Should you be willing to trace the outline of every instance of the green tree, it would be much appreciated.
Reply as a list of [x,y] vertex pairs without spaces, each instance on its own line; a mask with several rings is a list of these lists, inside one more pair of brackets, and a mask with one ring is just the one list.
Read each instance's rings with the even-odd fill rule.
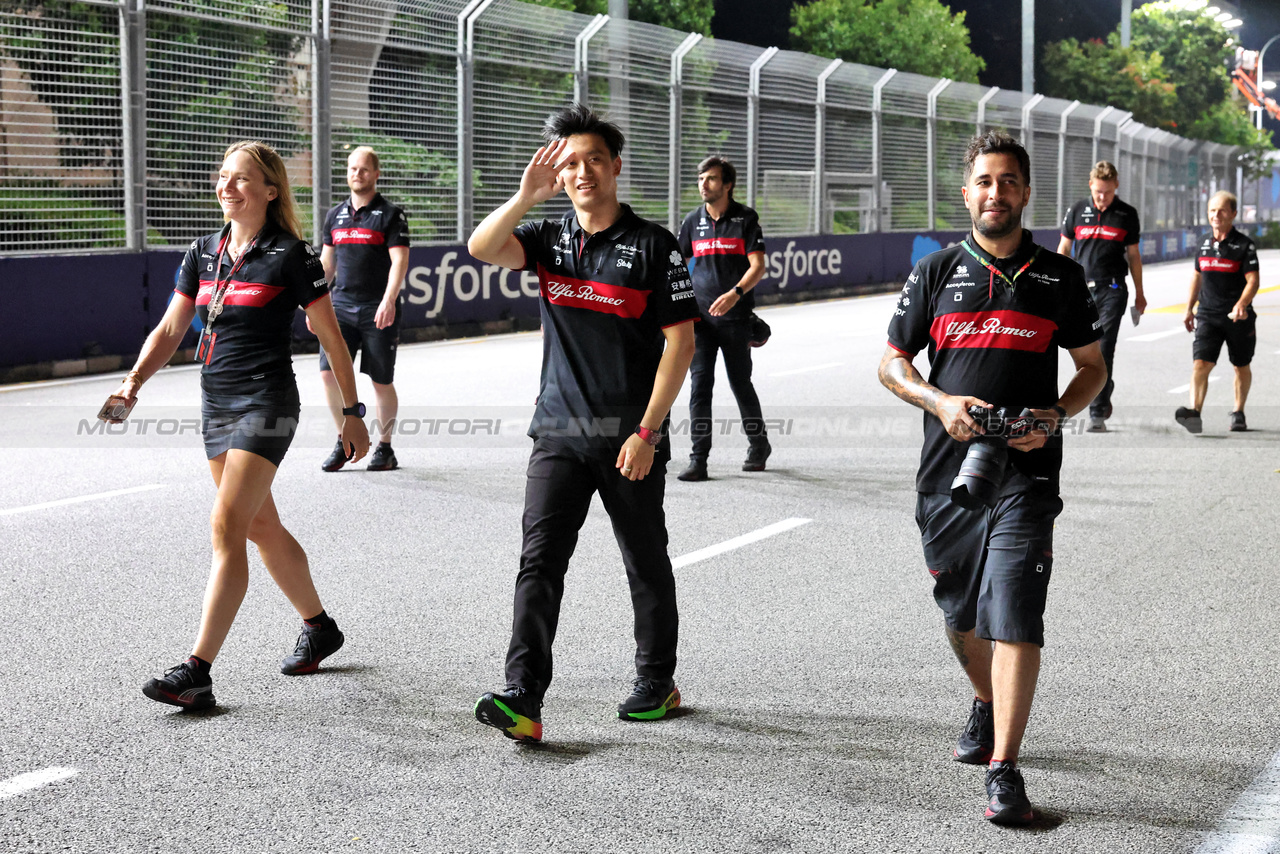
[[[630,0],[628,13],[631,20],[654,24],[685,32],[695,32],[707,36],[711,36],[711,21],[714,14],[713,0]],[[535,4],[587,14],[605,14],[608,10],[608,0],[529,0]]]
[[1181,134],[1206,113],[1231,97],[1232,87],[1228,71],[1234,61],[1234,42],[1230,33],[1211,16],[1164,2],[1149,3],[1134,11],[1132,18],[1132,46],[1137,50],[1161,55],[1166,80],[1175,83],[1177,88],[1176,106],[1172,113],[1172,125]]
[[1158,53],[1147,53],[1133,47],[1121,47],[1118,33],[1113,33],[1106,41],[1094,40],[1084,42],[1068,39],[1046,45],[1043,54],[1042,87],[1045,95],[1092,104],[1110,105],[1133,113],[1134,119],[1149,126],[1171,127],[1176,106],[1176,86],[1166,81],[1162,58]]
[[938,0],[815,0],[810,4],[797,6],[792,10],[791,45],[793,49],[867,65],[975,83],[986,63],[972,52],[964,11],[954,14]]

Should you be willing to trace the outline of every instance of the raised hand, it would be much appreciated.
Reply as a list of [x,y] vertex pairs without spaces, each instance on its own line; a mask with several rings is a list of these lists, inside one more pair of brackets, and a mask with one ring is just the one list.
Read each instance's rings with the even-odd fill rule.
[[525,169],[521,179],[519,195],[532,205],[541,203],[557,195],[565,186],[559,171],[568,143],[568,139],[559,139],[549,145],[538,149]]

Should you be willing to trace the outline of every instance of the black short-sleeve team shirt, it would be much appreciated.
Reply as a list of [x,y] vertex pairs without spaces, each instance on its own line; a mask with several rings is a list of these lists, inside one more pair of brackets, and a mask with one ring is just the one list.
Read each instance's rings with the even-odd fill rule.
[[[292,366],[292,326],[297,307],[306,308],[329,292],[319,257],[312,246],[268,222],[226,290],[221,314],[215,320],[212,331],[216,334],[210,359],[202,365],[202,389],[219,394],[248,394],[293,386],[295,382]],[[229,224],[220,232],[193,240],[180,268],[175,292],[193,300],[202,323],[208,323],[208,306],[218,277],[224,282],[233,265],[228,254],[223,260],[221,271],[215,274],[219,245],[230,229]]]
[[[765,242],[756,211],[732,200],[719,221],[707,214],[705,205],[700,205],[684,218],[678,236],[680,250],[686,259],[692,259],[692,278],[695,296],[704,318],[710,318],[709,311],[711,304],[740,281],[749,268],[749,253],[765,251]],[[715,321],[748,320],[755,306],[754,290],[745,293],[729,312]]]
[[[1020,247],[1010,258],[996,260],[969,236],[962,243],[928,255],[917,264],[904,287],[889,326],[888,345],[911,357],[927,347],[931,368],[928,382],[950,395],[971,395],[1019,413],[1024,407],[1047,409],[1058,401],[1058,348],[1075,349],[1099,339],[1098,316],[1080,266],[1070,259],[1036,246],[1025,229]],[[916,490],[926,493],[948,492],[968,446],[949,437],[937,417],[924,414],[925,435]],[[1010,469],[1003,495],[1040,487],[1057,492],[1063,440],[1058,434],[1036,451],[1009,451]],[[993,266],[1014,282],[1011,287],[986,265]]]
[[[691,281],[674,237],[662,227],[641,218],[624,204],[620,218],[609,228],[587,237],[571,210],[561,220],[522,224],[514,232],[525,250],[525,270],[536,272],[540,283],[540,305],[544,351],[539,396],[529,436],[553,439],[587,452],[617,451],[639,424],[648,405],[666,340],[662,329],[698,318]],[[663,439],[669,455],[669,439]]]
[[1259,263],[1255,243],[1233,227],[1222,241],[1215,240],[1211,231],[1201,242],[1195,264],[1195,270],[1202,276],[1197,313],[1201,316],[1226,317],[1238,301],[1246,286],[1246,273],[1259,271]]
[[389,247],[410,246],[407,218],[403,210],[376,193],[368,205],[354,210],[349,197],[327,213],[323,231],[323,243],[328,246],[334,246],[336,267],[332,298],[336,304],[355,305],[379,303],[385,293],[391,265]]
[[1123,280],[1128,272],[1127,247],[1139,243],[1141,234],[1138,213],[1134,207],[1115,197],[1105,211],[1100,212],[1089,198],[1077,203],[1065,213],[1061,228],[1061,236],[1074,242],[1074,256],[1084,269],[1087,280],[1092,281],[1108,279]]

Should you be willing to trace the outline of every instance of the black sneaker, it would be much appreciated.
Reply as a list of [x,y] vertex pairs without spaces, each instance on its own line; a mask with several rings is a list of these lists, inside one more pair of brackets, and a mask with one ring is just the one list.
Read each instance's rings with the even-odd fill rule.
[[507,738],[525,742],[540,742],[542,738],[541,702],[522,687],[508,685],[502,691],[486,693],[478,699],[473,709],[476,719],[485,725],[500,729]]
[[992,755],[994,747],[994,724],[992,703],[979,700],[975,696],[968,721],[958,740],[953,752],[954,759],[959,762],[976,765],[983,765],[988,763]]
[[996,762],[991,764],[986,775],[986,790],[989,801],[985,811],[985,817],[994,824],[1021,826],[1028,824],[1034,820],[1034,811],[1025,792],[1025,785],[1021,775],[1012,762]]
[[317,672],[321,661],[335,653],[343,646],[345,638],[334,621],[330,620],[327,626],[314,626],[305,622],[296,644],[295,650],[281,662],[281,672],[286,675],[303,675]]
[[149,698],[159,702],[194,710],[206,709],[214,706],[216,701],[212,689],[211,677],[207,672],[203,672],[189,660],[165,671],[162,677],[149,679],[142,687],[143,694]]
[[336,444],[335,448],[322,464],[322,470],[326,472],[334,472],[340,470],[348,460],[347,452],[340,438]]
[[681,695],[673,680],[658,681],[645,677],[637,677],[633,682],[632,694],[618,707],[618,718],[625,720],[656,720],[665,716],[668,711],[679,706],[681,702]]
[[1202,419],[1199,411],[1185,407],[1179,407],[1175,413],[1175,421],[1191,433],[1198,434],[1202,432]]
[[1090,433],[1103,433],[1108,432],[1107,429],[1105,419],[1097,416],[1091,416],[1087,430]]
[[742,470],[748,472],[759,472],[765,470],[765,464],[767,459],[771,453],[771,445],[767,443],[757,445],[753,445],[749,448],[747,456],[742,466]]
[[693,482],[706,481],[708,478],[707,464],[705,459],[691,458],[688,466],[676,476],[679,481]]
[[368,471],[387,471],[396,469],[398,466],[398,462],[390,444],[379,442],[371,456],[370,461],[367,467]]
[[1248,431],[1244,411],[1234,411],[1230,413],[1230,425],[1229,430],[1232,432],[1244,432]]

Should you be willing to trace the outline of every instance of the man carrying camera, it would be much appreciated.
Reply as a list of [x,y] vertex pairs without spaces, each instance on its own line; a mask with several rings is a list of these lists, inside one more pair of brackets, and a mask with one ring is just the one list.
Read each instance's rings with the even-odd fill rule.
[[[953,755],[960,762],[986,764],[987,818],[1000,824],[1026,824],[1034,817],[1016,761],[1038,678],[1047,586],[1053,564],[1052,526],[1062,507],[1057,488],[1063,448],[1059,422],[1087,406],[1108,378],[1100,348],[1098,315],[1078,263],[1037,246],[1019,222],[1030,195],[1028,154],[1014,139],[992,131],[971,141],[965,155],[963,194],[974,228],[962,243],[924,257],[909,276],[890,322],[888,345],[879,368],[880,381],[898,397],[926,411],[916,510],[927,567],[934,578],[934,597],[944,613],[948,639],[976,694],[970,716]],[[1021,420],[1021,435],[989,436],[974,415],[997,407],[1015,415],[1025,410],[1034,427]],[[1063,394],[1057,393],[1057,348],[1068,350],[1077,369]],[[915,355],[927,346],[932,368],[927,383],[912,365]],[[956,483],[963,462],[969,471]]]

